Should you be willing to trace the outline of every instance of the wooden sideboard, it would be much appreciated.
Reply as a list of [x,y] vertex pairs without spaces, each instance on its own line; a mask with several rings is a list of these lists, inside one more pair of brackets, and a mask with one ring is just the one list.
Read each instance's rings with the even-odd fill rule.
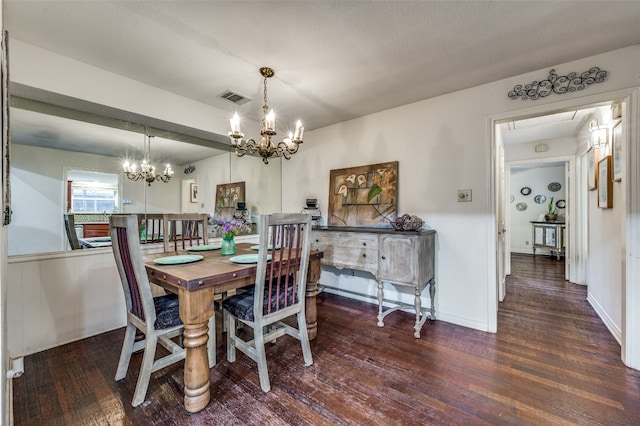
[[[391,229],[377,228],[333,227],[313,227],[311,249],[323,251],[322,264],[332,266],[341,269],[345,268],[369,272],[377,279],[378,319],[377,325],[383,327],[385,317],[392,312],[404,308],[402,304],[385,310],[383,306],[384,296],[384,282],[414,288],[414,306],[416,314],[416,320],[414,328],[414,337],[419,338],[421,329],[427,318],[435,319],[435,230],[407,231],[396,231]],[[431,304],[430,309],[421,309],[421,296],[423,289],[429,284]]]

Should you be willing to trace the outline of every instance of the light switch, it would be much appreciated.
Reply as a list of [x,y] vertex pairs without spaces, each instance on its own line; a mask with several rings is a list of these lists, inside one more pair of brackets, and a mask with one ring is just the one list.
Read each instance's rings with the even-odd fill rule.
[[458,202],[468,202],[472,201],[472,190],[470,189],[459,189],[458,192]]

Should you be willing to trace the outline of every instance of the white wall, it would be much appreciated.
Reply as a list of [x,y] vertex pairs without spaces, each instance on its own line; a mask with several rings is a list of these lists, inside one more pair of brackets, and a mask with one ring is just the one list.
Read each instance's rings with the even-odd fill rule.
[[[588,265],[588,300],[595,309],[615,338],[620,342],[622,338],[622,304],[625,281],[626,256],[625,239],[625,225],[624,221],[626,206],[625,192],[627,183],[624,178],[621,182],[613,182],[613,207],[609,209],[598,208],[598,190],[587,191],[588,215],[588,249],[590,261]],[[610,154],[610,147],[602,148],[600,155],[601,159]],[[623,119],[623,131],[626,132],[626,127]],[[613,245],[612,242],[617,242],[621,245]]]
[[[427,227],[437,230],[436,255],[436,280],[438,285],[436,308],[440,319],[484,330],[496,331],[495,223],[492,162],[493,150],[489,117],[535,106],[540,107],[624,89],[640,86],[640,47],[638,45],[563,64],[550,64],[558,73],[581,72],[597,65],[610,72],[606,82],[589,86],[585,90],[563,95],[552,95],[535,101],[511,100],[506,94],[516,86],[547,77],[548,68],[370,115],[306,133],[304,145],[291,161],[282,162],[282,210],[298,211],[306,198],[318,198],[326,213],[329,174],[332,169],[399,160],[399,212],[417,214],[425,220]],[[227,131],[227,113],[42,50],[16,40],[12,42],[12,79],[20,83],[221,134]],[[456,189],[472,188],[473,203],[457,203]],[[605,249],[620,251],[620,241],[608,240]],[[336,280],[347,280],[347,276],[339,275]],[[638,255],[634,253],[633,261],[639,264]]]
[[[484,330],[494,330],[496,313],[495,290],[496,286],[494,245],[495,231],[492,195],[489,191],[493,179],[490,166],[492,150],[488,117],[533,106],[538,106],[640,85],[640,46],[634,46],[566,64],[552,66],[559,72],[581,71],[597,65],[610,72],[608,81],[568,95],[554,95],[535,101],[512,100],[506,95],[516,84],[525,84],[546,76],[549,70],[545,69],[363,117],[306,133],[304,145],[293,160],[283,164],[283,182],[297,182],[283,191],[283,210],[293,209],[308,197],[316,197],[326,206],[330,169],[399,160],[399,212],[417,214],[425,220],[427,226],[437,230],[437,286],[436,307],[440,319]],[[472,188],[473,203],[459,203],[456,198],[456,189]],[[351,280],[346,276],[328,277],[324,272],[320,280]],[[620,241],[611,241],[607,248],[619,251]]]
[[199,187],[198,203],[197,207],[199,212],[213,215],[215,211],[215,194],[217,185],[235,182],[245,182],[245,194],[246,208],[253,214],[281,212],[281,159],[271,159],[268,166],[263,165],[261,158],[248,156],[239,158],[232,154],[225,154],[194,162],[196,170],[192,175],[197,180]]
[[[509,203],[510,225],[510,243],[512,252],[532,254],[532,221],[544,220],[541,216],[547,212],[547,205],[551,197],[554,197],[554,206],[557,210],[559,220],[564,220],[565,209],[558,209],[555,204],[559,200],[566,200],[565,193],[565,169],[563,164],[562,166],[536,167],[521,169],[511,169],[510,194],[514,199]],[[555,181],[563,186],[556,192],[552,192],[548,189],[548,185]],[[546,201],[540,204],[536,203],[533,199],[538,195],[546,196]],[[521,193],[523,186],[531,189],[531,194],[526,196]],[[526,204],[527,209],[522,211],[517,210],[517,205],[522,202]],[[537,250],[536,253],[549,253],[545,250]]]

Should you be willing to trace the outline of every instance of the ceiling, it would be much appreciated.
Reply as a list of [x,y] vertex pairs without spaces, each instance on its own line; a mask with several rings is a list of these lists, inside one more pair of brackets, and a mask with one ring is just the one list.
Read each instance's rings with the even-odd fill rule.
[[[279,128],[287,127],[300,118],[308,131],[394,107],[624,47],[640,43],[640,1],[232,1],[32,1],[4,0],[4,21],[11,37],[229,112],[260,121],[262,112],[262,79],[257,68],[270,65],[276,73],[268,82],[269,104],[276,111]],[[32,137],[30,117],[12,115],[12,130],[23,133],[22,140]],[[228,90],[254,100],[239,106],[218,96]],[[51,121],[46,129],[61,143],[69,136]]]

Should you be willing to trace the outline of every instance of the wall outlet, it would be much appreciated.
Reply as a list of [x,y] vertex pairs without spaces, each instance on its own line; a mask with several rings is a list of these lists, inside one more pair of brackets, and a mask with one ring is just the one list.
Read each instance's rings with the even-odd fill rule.
[[472,190],[470,189],[460,189],[456,192],[458,192],[458,202],[468,202],[472,201]]

